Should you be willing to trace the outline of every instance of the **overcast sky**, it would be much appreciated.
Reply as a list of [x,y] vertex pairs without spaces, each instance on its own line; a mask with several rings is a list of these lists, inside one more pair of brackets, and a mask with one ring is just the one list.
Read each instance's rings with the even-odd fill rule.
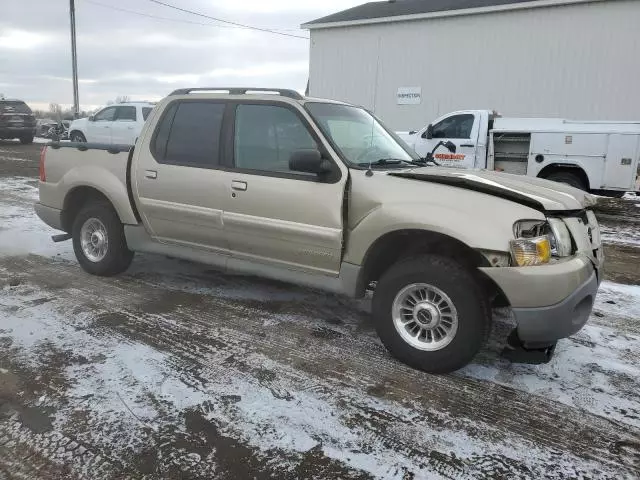
[[[261,86],[284,87],[305,90],[308,72],[309,41],[238,28],[223,28],[199,25],[199,23],[218,24],[212,21],[155,4],[148,0],[76,0],[76,14],[80,103],[83,108],[94,108],[122,94],[138,100],[157,100],[173,89],[186,86]],[[35,108],[46,107],[50,102],[72,104],[71,63],[68,0],[2,0],[0,11],[0,92],[9,97],[23,99]],[[212,16],[264,28],[281,29],[293,35],[308,36],[308,31],[298,29],[301,23],[360,4],[366,0],[162,0],[167,3]],[[195,23],[182,23],[151,18],[114,9],[123,9],[150,15]]]

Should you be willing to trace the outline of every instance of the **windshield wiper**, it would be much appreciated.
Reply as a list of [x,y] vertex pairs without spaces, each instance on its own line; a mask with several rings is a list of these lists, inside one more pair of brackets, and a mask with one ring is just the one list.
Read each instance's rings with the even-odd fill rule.
[[427,157],[423,157],[418,160],[411,162],[417,165],[424,166],[429,165],[427,164],[432,164],[436,166],[441,166],[441,164],[433,159],[431,156],[431,158]]
[[419,165],[415,162],[411,161],[402,159],[390,158],[383,158],[372,162],[366,162],[358,163],[358,166],[380,166],[399,165],[403,163]]

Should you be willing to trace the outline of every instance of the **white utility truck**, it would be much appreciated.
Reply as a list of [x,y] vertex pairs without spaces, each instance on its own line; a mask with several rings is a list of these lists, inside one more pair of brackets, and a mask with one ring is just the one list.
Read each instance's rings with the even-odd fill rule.
[[[505,118],[491,110],[469,110],[453,112],[442,116],[420,130],[408,132],[398,132],[399,136],[423,158],[436,147],[432,157],[440,164],[449,167],[486,169],[543,178],[560,182],[591,192],[611,196],[620,196],[629,191],[640,192],[640,122],[579,121],[548,118]],[[455,153],[436,146],[449,141],[456,145]]]

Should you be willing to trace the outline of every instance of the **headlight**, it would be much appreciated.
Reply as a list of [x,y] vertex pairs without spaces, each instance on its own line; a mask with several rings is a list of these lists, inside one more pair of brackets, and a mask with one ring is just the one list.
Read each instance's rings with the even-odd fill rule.
[[528,266],[541,265],[549,262],[551,255],[551,243],[547,235],[533,238],[521,238],[510,241],[510,247],[512,256],[514,261],[517,266]]
[[548,263],[551,257],[564,257],[572,254],[572,243],[570,234],[564,222],[557,218],[550,218],[546,221],[534,220],[522,220],[514,224],[514,236],[517,238],[509,243],[514,264],[518,266],[528,266]]

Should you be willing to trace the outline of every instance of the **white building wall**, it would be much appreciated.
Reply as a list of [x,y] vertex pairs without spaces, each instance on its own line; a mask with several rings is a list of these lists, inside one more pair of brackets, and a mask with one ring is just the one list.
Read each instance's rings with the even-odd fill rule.
[[[608,0],[601,2],[360,26],[311,30],[310,69],[310,95],[352,102],[373,109],[393,130],[417,129],[442,114],[459,109],[495,109],[507,116],[556,116],[580,119],[640,120],[640,0]],[[422,87],[421,105],[396,105],[397,87]]]

